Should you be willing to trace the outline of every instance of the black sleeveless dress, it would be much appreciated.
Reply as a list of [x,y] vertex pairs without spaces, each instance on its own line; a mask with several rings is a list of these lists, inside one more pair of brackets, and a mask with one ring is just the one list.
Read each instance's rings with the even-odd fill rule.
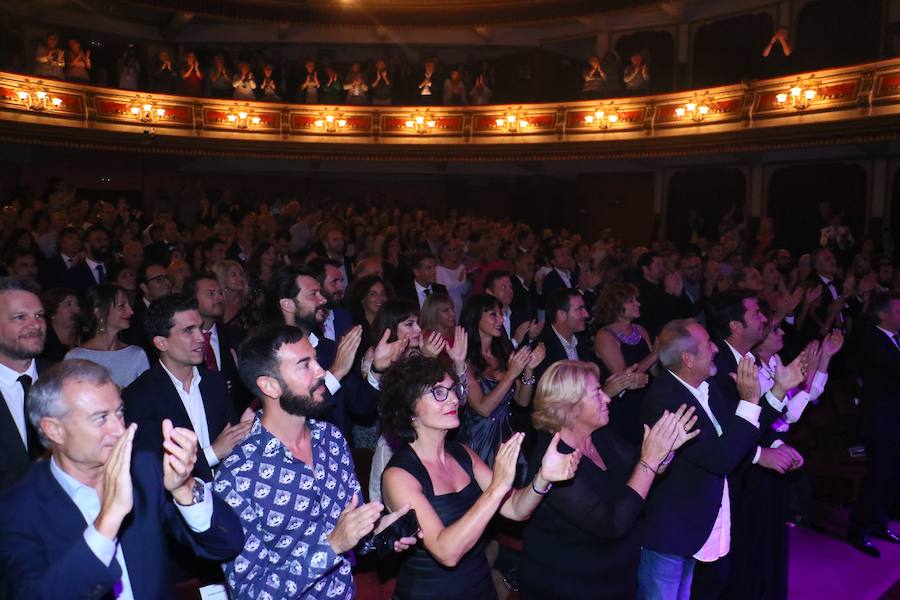
[[[626,390],[621,397],[613,398],[609,408],[609,427],[616,432],[632,445],[639,448],[643,439],[643,426],[641,418],[643,399],[648,387],[634,390]],[[644,338],[640,335],[633,324],[632,335],[628,337],[621,336],[610,328],[606,329],[614,335],[619,342],[622,355],[626,366],[630,366],[639,362],[649,355],[651,351]]]
[[[401,565],[394,594],[396,600],[438,599],[443,600],[495,600],[496,596],[482,540],[465,554],[454,569],[446,567],[434,560],[421,541],[414,546]],[[407,471],[422,485],[423,493],[429,501],[445,527],[457,521],[474,505],[482,493],[474,477],[471,459],[464,446],[456,442],[447,441],[445,448],[471,478],[469,484],[459,492],[439,495],[435,495],[429,475],[413,449],[405,444],[389,461],[386,468],[396,467]]]

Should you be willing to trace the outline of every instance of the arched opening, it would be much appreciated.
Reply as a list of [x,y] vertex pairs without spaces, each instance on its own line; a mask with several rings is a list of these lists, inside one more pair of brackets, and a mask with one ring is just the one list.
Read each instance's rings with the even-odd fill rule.
[[746,201],[746,178],[740,170],[731,168],[709,168],[683,171],[673,174],[669,184],[667,211],[667,238],[672,241],[679,247],[697,243],[702,238],[714,240],[719,238],[718,227],[724,216],[731,214],[736,221],[740,223]]

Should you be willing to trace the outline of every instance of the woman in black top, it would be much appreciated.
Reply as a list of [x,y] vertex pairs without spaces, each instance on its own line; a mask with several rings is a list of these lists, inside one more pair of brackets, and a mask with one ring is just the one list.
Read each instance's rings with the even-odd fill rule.
[[511,490],[523,434],[515,434],[499,448],[492,472],[478,456],[464,445],[446,440],[448,433],[459,426],[457,384],[446,364],[437,359],[415,356],[393,363],[381,380],[380,411],[385,429],[407,443],[391,458],[382,476],[383,501],[389,507],[409,503],[416,512],[424,541],[406,559],[400,569],[394,597],[400,599],[480,600],[496,598],[484,547],[480,538],[496,512],[512,520],[527,520],[554,482],[570,479],[574,474],[580,456],[578,452],[563,456],[556,448],[557,436],[549,442],[532,481],[522,489]]
[[526,526],[519,578],[521,598],[540,600],[583,598],[600,599],[632,599],[636,596],[641,537],[638,519],[654,477],[668,464],[674,451],[698,434],[699,430],[688,433],[695,425],[694,409],[683,406],[675,413],[666,412],[651,430],[644,425],[644,441],[639,451],[625,442],[618,434],[607,428],[610,398],[602,391],[597,365],[590,363],[567,360],[552,364],[541,378],[536,393],[533,417],[534,425],[540,432],[531,463],[537,469],[540,452],[558,441],[559,450],[582,455],[580,468],[576,477],[553,488]]
[[80,314],[80,307],[77,293],[73,290],[65,288],[53,288],[43,293],[41,298],[45,311],[45,317],[47,324],[44,350],[40,357],[53,363],[62,361],[66,353],[74,347],[78,346],[80,340],[79,335],[78,319]]
[[610,407],[610,426],[629,443],[636,446],[642,443],[641,407],[648,380],[647,371],[657,361],[657,354],[651,351],[650,337],[644,327],[633,322],[641,316],[637,287],[627,283],[615,283],[602,290],[594,309],[595,322],[601,325],[594,338],[594,351],[606,371],[613,375],[634,372],[632,382],[616,399]]

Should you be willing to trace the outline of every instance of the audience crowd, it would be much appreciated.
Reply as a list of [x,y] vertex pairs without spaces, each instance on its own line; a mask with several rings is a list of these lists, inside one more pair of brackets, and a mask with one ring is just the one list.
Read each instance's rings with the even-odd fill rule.
[[[900,544],[886,524],[899,496],[900,274],[894,271],[893,248],[855,241],[838,217],[828,217],[804,254],[794,257],[760,227],[727,217],[714,240],[696,234],[684,248],[664,241],[629,248],[607,228],[595,240],[570,230],[537,230],[515,221],[331,201],[277,200],[243,208],[223,193],[214,203],[203,198],[197,219],[176,219],[168,206],[146,216],[126,201],[93,202],[63,185],[42,199],[8,201],[0,212],[0,243],[6,275],[0,282],[0,586],[11,597],[171,598],[176,580],[226,588],[233,598],[353,598],[360,570],[396,579],[395,598],[502,598],[517,589],[523,598],[787,598],[787,524],[806,517],[804,454],[791,439],[791,428],[837,384],[859,390],[868,471],[847,532],[849,544],[872,557],[880,555],[872,536]],[[257,77],[245,62],[235,74],[220,59],[207,69],[189,55],[182,66],[161,55],[155,74],[197,91],[224,78],[220,93],[283,94],[266,68]],[[307,62],[304,98],[316,100],[338,81],[349,102],[388,101],[379,88],[399,81],[385,67],[372,77],[356,66],[342,79]],[[414,86],[420,95],[466,100],[459,71],[440,89],[433,63]],[[79,65],[48,49],[46,67],[59,75],[90,66],[90,54],[69,46]],[[630,65],[631,76],[646,80],[649,72],[638,56]],[[604,76],[598,62],[584,78]]]

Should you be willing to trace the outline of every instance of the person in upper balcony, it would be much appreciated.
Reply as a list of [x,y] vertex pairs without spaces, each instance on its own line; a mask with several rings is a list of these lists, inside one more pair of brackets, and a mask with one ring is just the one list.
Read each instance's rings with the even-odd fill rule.
[[582,96],[587,99],[592,99],[602,97],[605,91],[605,86],[607,79],[607,74],[602,67],[598,56],[591,56],[588,62],[588,67],[584,70],[583,77],[583,81]]
[[239,65],[239,73],[235,75],[232,81],[233,93],[233,98],[241,100],[256,100],[255,91],[258,87],[248,62],[242,61]]
[[360,63],[352,63],[351,70],[347,75],[344,80],[343,88],[346,92],[346,104],[351,105],[364,105],[368,104],[368,86],[365,81],[365,77],[361,70]]
[[202,90],[204,75],[201,69],[195,53],[190,51],[185,54],[184,65],[180,71],[180,93],[185,96],[198,97],[202,96]]
[[79,40],[73,38],[68,41],[69,50],[66,53],[66,60],[65,79],[69,81],[83,83],[90,83],[91,59],[90,60],[91,51],[82,49]]
[[158,55],[158,59],[156,67],[151,71],[150,80],[151,91],[159,93],[169,94],[174,93],[178,82],[178,76],[175,71],[171,58],[167,50],[161,50]]
[[317,104],[319,101],[319,91],[321,84],[319,80],[315,62],[312,60],[305,61],[305,71],[304,80],[299,87],[299,100],[307,104]]
[[632,55],[630,59],[630,64],[625,69],[623,78],[626,90],[630,93],[635,94],[646,93],[648,90],[648,83],[650,79],[649,69],[643,52],[639,52]]
[[282,95],[276,79],[273,74],[273,67],[271,63],[266,63],[263,68],[263,78],[259,86],[260,94],[259,99],[263,101],[280,102],[282,99]]
[[58,36],[54,33],[48,33],[45,39],[45,42],[38,46],[35,57],[36,64],[34,74],[39,77],[58,79],[64,79],[65,56],[63,51],[58,45]]
[[208,76],[209,94],[215,98],[229,98],[233,95],[232,78],[230,70],[222,53],[217,53],[213,58],[213,65]]
[[793,60],[791,57],[794,51],[794,47],[789,38],[789,31],[787,27],[779,26],[762,52],[764,67],[763,71],[766,76],[777,76],[791,72]]
[[443,105],[466,105],[468,102],[465,83],[462,77],[461,73],[458,69],[454,69],[445,81],[443,85]]
[[378,58],[375,63],[375,77],[370,86],[372,98],[372,104],[378,106],[388,106],[392,104],[392,82],[384,59]]

